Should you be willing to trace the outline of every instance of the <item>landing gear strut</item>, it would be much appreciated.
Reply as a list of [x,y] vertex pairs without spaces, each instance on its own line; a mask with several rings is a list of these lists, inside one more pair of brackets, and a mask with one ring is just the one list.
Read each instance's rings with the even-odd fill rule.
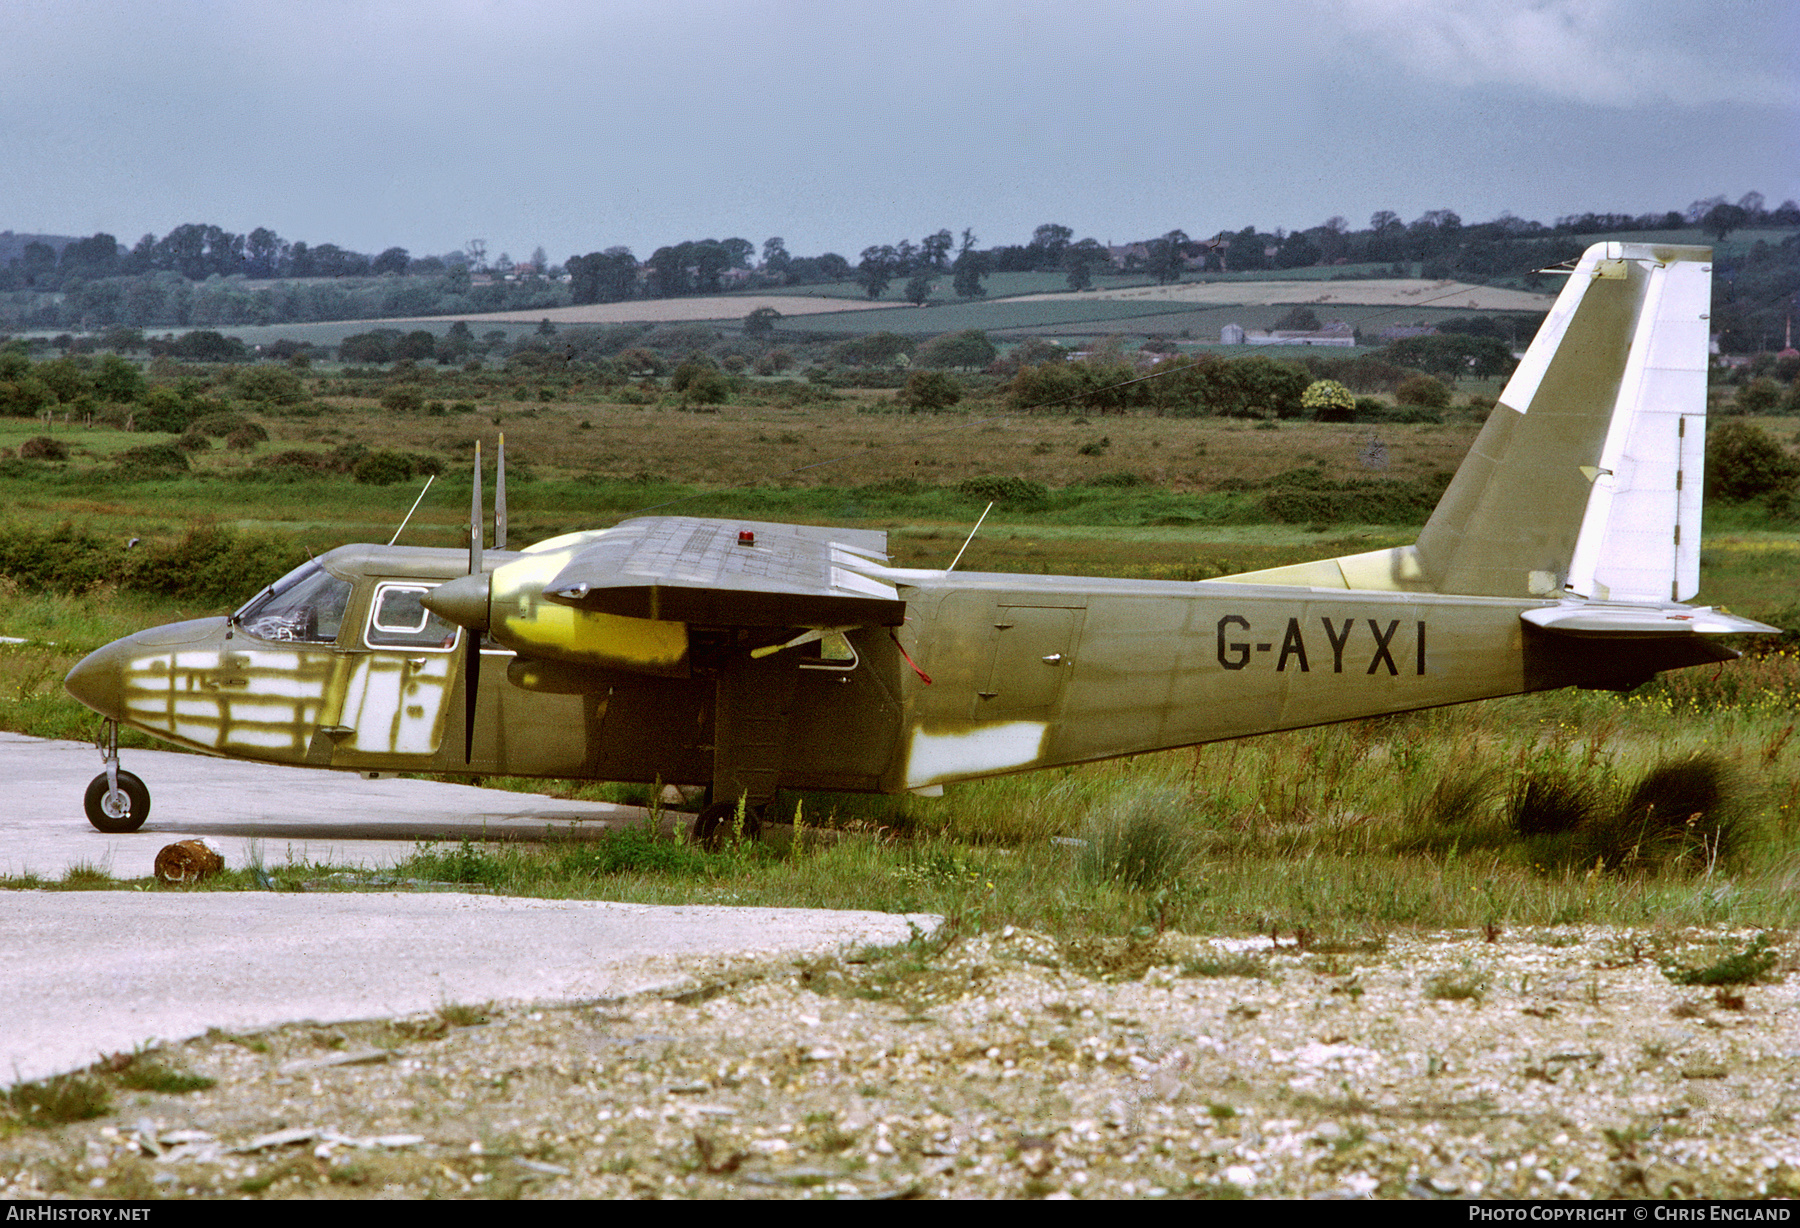
[[118,723],[107,718],[95,743],[103,758],[105,770],[91,781],[86,791],[84,803],[88,820],[98,830],[112,835],[137,831],[147,819],[150,809],[150,793],[140,778],[119,768],[118,743]]

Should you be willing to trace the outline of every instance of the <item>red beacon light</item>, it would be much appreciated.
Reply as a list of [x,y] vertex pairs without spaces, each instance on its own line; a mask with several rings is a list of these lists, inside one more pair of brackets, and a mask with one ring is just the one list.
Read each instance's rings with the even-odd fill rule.
[[740,546],[752,547],[756,544],[754,531],[746,529],[739,531],[737,540]]

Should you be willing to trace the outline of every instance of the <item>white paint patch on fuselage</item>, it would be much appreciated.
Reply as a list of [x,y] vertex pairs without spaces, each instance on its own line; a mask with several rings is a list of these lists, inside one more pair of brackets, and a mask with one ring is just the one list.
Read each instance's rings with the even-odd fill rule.
[[946,780],[981,776],[1027,766],[1040,759],[1049,726],[1047,722],[1020,721],[981,725],[963,731],[948,733],[930,733],[919,727],[912,732],[905,786],[915,788]]

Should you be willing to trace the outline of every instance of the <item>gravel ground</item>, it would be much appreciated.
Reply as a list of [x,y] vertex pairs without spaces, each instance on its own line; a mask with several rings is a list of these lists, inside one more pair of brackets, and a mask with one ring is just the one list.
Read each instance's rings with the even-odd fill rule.
[[254,1035],[213,1034],[156,1055],[165,1065],[217,1079],[215,1087],[182,1095],[118,1091],[109,1117],[0,1139],[0,1194],[129,1196],[934,1197],[1747,1197],[1800,1195],[1800,985],[1789,946],[1757,985],[1675,985],[1664,968],[1700,969],[1751,945],[1748,935],[1577,930],[1423,936],[1366,944],[1164,937],[1150,943],[1058,943],[1011,930],[949,942],[943,949],[760,967],[694,966],[692,993],[561,1008],[510,1006],[386,1021],[293,1025]]

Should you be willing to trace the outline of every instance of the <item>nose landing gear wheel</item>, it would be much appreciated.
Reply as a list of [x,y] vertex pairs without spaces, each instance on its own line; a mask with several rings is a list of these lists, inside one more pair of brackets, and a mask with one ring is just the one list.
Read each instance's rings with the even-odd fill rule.
[[141,779],[129,772],[121,770],[117,773],[117,792],[110,790],[106,772],[101,773],[90,782],[84,798],[85,811],[90,822],[97,830],[111,834],[127,833],[138,830],[146,820],[150,811],[150,793]]
[[745,807],[741,832],[733,831],[737,824],[737,803],[714,803],[701,811],[696,817],[691,831],[690,842],[708,851],[716,851],[723,848],[737,836],[749,840],[759,839],[761,832],[759,807]]

